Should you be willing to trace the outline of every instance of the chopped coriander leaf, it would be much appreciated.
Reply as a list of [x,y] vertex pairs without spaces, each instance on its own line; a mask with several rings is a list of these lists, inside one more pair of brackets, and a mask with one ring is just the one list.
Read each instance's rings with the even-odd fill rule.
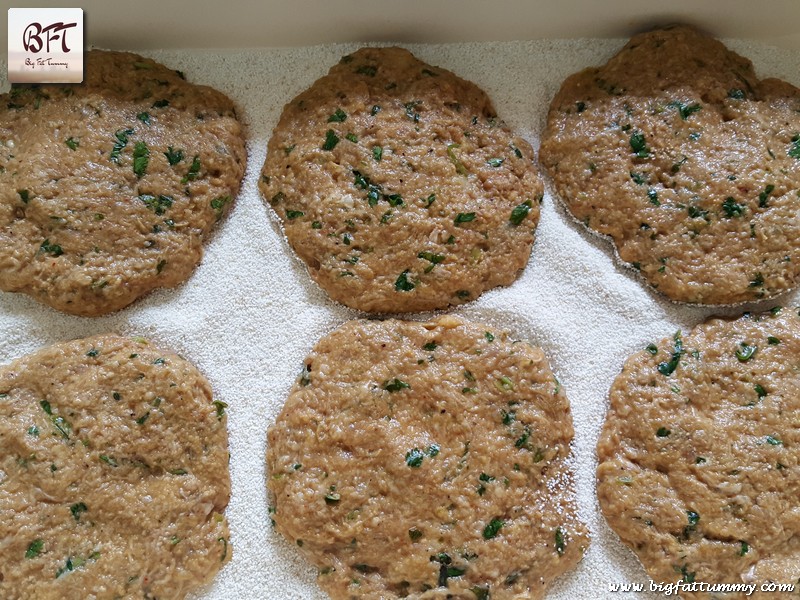
[[409,538],[410,538],[412,542],[417,541],[423,537],[423,532],[418,529],[414,527],[408,530]]
[[708,211],[699,208],[693,205],[689,205],[687,208],[687,211],[690,218],[704,218],[708,216]]
[[426,267],[425,270],[426,273],[430,272],[436,265],[441,263],[445,260],[446,256],[441,254],[437,254],[427,251],[423,251],[418,254],[418,258],[426,260],[432,263]]
[[35,425],[28,428],[27,433],[33,437],[38,437],[39,435],[39,429]]
[[649,182],[646,174],[632,171],[631,170],[630,175],[631,179],[638,185],[642,185]]
[[95,348],[91,348],[86,354],[86,356],[91,357],[95,357],[99,355],[100,351]]
[[413,290],[416,286],[413,282],[409,281],[408,276],[409,270],[404,270],[398,277],[395,283],[395,291],[409,291]]
[[459,224],[473,221],[476,217],[476,212],[470,212],[468,213],[458,213],[454,220],[454,224]]
[[495,336],[490,332],[485,332],[484,337],[486,338],[487,342],[493,342],[495,338]]
[[701,110],[702,106],[698,103],[690,104],[689,105],[678,102],[673,102],[668,105],[677,108],[679,113],[682,120],[687,120],[690,115]]
[[338,107],[333,114],[329,116],[327,122],[344,122],[347,118],[347,114]]
[[325,142],[323,144],[321,148],[327,151],[332,151],[338,143],[339,143],[340,139],[332,129],[328,129],[326,132]]
[[651,355],[655,355],[658,353],[658,349],[656,345],[651,343],[645,348]]
[[146,124],[146,125],[150,125],[151,123],[150,117],[149,113],[145,112],[144,112],[137,114],[137,119]]
[[497,518],[493,518],[485,527],[482,534],[484,539],[488,540],[496,537],[501,529],[505,524],[502,520]]
[[434,342],[430,342],[425,344],[422,348],[427,351],[433,351],[439,346]]
[[313,221],[311,225],[312,229],[321,229],[322,227],[322,223],[318,221]]
[[383,150],[381,146],[374,146],[372,149],[372,154],[375,161],[381,161],[382,159]]
[[56,257],[63,255],[63,250],[60,245],[56,244],[50,244],[49,239],[45,239],[40,246],[40,250],[45,253],[48,253]]
[[651,203],[652,204],[656,206],[660,206],[660,200],[659,202],[657,191],[653,189],[649,189],[647,193],[647,195]]
[[767,338],[769,346],[770,345],[777,345],[781,343],[780,339],[776,337],[770,336]]
[[212,403],[215,406],[218,419],[221,420],[225,414],[225,410],[228,406],[228,404],[222,401],[217,400]]
[[516,411],[509,411],[501,410],[502,418],[502,423],[505,425],[511,425],[516,419]]
[[745,342],[741,342],[735,352],[736,358],[741,362],[746,362],[750,360],[756,353],[758,348],[757,345],[749,345]]
[[147,411],[146,413],[137,419],[136,418],[136,423],[140,425],[143,425],[148,419],[150,415],[150,411]]
[[422,103],[418,101],[413,101],[405,104],[406,116],[414,121],[415,123],[419,121],[419,114],[415,109]]
[[557,527],[554,534],[555,543],[555,547],[558,555],[560,556],[564,555],[566,542],[564,534],[561,528]]
[[138,197],[140,201],[142,201],[148,209],[152,210],[157,215],[163,215],[173,204],[173,198],[169,196],[163,195],[155,196],[147,194],[143,194]]
[[696,457],[695,462],[695,464],[703,464],[707,462],[707,460],[703,457]]
[[753,280],[751,280],[748,287],[763,287],[764,283],[764,279],[762,273],[758,272],[755,276]]
[[700,519],[700,515],[697,513],[693,511],[687,511],[687,518],[690,526],[694,526],[698,523]]
[[768,206],[768,199],[770,195],[774,190],[774,185],[770,184],[765,187],[765,188],[759,195],[759,207],[763,208]]
[[764,387],[760,384],[754,384],[754,389],[760,399],[766,397],[767,393]]
[[168,161],[169,165],[173,166],[182,160],[183,160],[184,156],[183,150],[174,150],[172,146],[168,146],[168,151],[164,153]]
[[78,502],[80,503],[73,504],[70,508],[71,513],[75,521],[80,521],[80,515],[88,510],[86,504],[82,502]]
[[145,174],[149,161],[149,150],[145,142],[139,141],[134,145],[133,160],[133,170],[137,177],[141,177]]
[[210,204],[211,208],[215,211],[218,217],[220,216],[226,204],[228,204],[231,200],[231,196],[222,196],[211,200]]
[[381,109],[382,108],[378,105],[373,105],[370,112],[371,116],[375,116]]
[[647,148],[645,136],[640,132],[634,132],[630,138],[630,145],[633,152],[640,158],[646,158],[650,156],[650,150]]
[[166,99],[162,99],[157,101],[153,103],[152,108],[163,108],[169,106],[170,102]]
[[447,146],[447,153],[450,160],[455,167],[458,174],[465,176],[469,175],[469,172],[459,158],[456,156],[455,151],[460,148],[460,145],[455,143]]
[[668,429],[664,427],[660,427],[656,432],[656,436],[659,437],[667,437],[671,434],[671,430]]
[[515,442],[515,448],[527,448],[531,432],[529,428],[525,426],[523,433]]
[[72,151],[76,150],[79,145],[79,140],[74,139],[73,137],[69,137],[65,142],[65,143]]
[[743,215],[745,211],[745,206],[736,202],[735,198],[729,197],[722,203],[722,208],[727,218],[739,217]]
[[800,134],[795,134],[791,139],[791,144],[790,148],[787,153],[790,157],[800,160]]
[[193,159],[189,169],[187,173],[181,180],[182,185],[187,183],[187,182],[196,180],[198,176],[201,166],[199,155],[195,155]]
[[738,556],[742,556],[746,555],[749,551],[749,546],[747,542],[745,541],[740,541],[740,548],[738,552]]
[[419,448],[414,448],[407,452],[405,456],[405,461],[408,466],[412,468],[419,468],[423,462],[424,456],[423,452]]
[[100,460],[108,464],[113,467],[117,467],[119,465],[118,464],[114,458],[103,454],[102,454],[98,456]]
[[17,194],[19,195],[22,202],[26,204],[29,202],[30,198],[30,194],[28,190],[24,189],[25,190],[17,190]]
[[727,96],[732,99],[742,100],[746,98],[745,92],[740,89],[733,88],[728,91]]
[[25,559],[31,559],[37,557],[41,552],[43,548],[44,544],[43,539],[35,539],[29,544],[28,548],[25,553]]
[[528,200],[516,206],[512,211],[509,220],[512,225],[517,226],[521,224],[523,220],[527,217],[531,208],[531,202],[532,201]]
[[663,376],[670,376],[676,369],[684,352],[684,350],[680,330],[674,336],[674,348],[669,362],[663,362],[658,365],[657,369]]
[[410,389],[410,385],[407,383],[395,377],[394,379],[386,381],[383,386],[383,389],[391,393],[397,392],[406,389]]
[[769,444],[774,446],[781,445],[782,445],[782,441],[780,439],[770,435],[766,436],[765,441]]
[[110,155],[110,160],[118,164],[119,162],[119,157],[123,148],[128,144],[128,136],[134,133],[134,129],[126,129],[124,130],[118,130],[115,134],[116,141]]
[[503,164],[504,160],[505,159],[497,158],[490,158],[486,161],[488,165],[495,168],[499,167]]
[[325,502],[328,504],[335,504],[339,502],[341,498],[340,494],[336,490],[336,486],[330,486],[329,490],[325,497]]
[[488,586],[484,587],[484,586],[475,585],[469,589],[474,595],[476,600],[490,600],[490,590]]
[[350,132],[345,135],[345,138],[349,141],[353,143],[357,143],[358,139],[356,135],[351,132]]
[[286,210],[286,215],[287,219],[292,220],[303,216],[306,214],[302,211],[292,210]]

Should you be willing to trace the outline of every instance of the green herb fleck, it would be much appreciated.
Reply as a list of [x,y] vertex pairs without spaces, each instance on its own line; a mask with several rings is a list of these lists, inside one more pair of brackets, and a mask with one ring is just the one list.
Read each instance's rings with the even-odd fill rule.
[[756,353],[758,348],[757,345],[749,345],[745,342],[741,342],[735,352],[736,358],[741,362],[746,362],[750,360]]
[[408,466],[412,468],[419,468],[423,462],[424,456],[423,452],[419,448],[414,448],[407,452],[405,456],[405,461]]
[[302,211],[292,210],[286,210],[286,215],[287,219],[292,220],[303,216],[306,214]]
[[24,189],[25,190],[17,190],[17,194],[19,195],[22,202],[26,204],[29,202],[30,198],[30,194],[28,190]]
[[632,171],[631,170],[630,175],[631,179],[638,185],[642,185],[648,183],[648,178],[644,173],[640,173]]
[[51,244],[49,239],[44,240],[40,246],[40,249],[42,252],[50,254],[56,257],[63,255],[63,250],[60,245],[56,244]]
[[493,518],[485,527],[483,531],[483,538],[487,540],[491,539],[497,536],[499,532],[505,523],[501,519],[497,518]]
[[733,197],[729,197],[723,202],[722,207],[725,214],[727,218],[739,217],[743,215],[745,211],[745,206],[736,202],[736,201]]
[[74,151],[75,150],[79,147],[79,140],[74,139],[73,137],[69,137],[65,142],[65,143],[70,149]]
[[86,356],[91,357],[97,357],[100,353],[99,349],[93,348],[86,353]]
[[381,146],[374,146],[372,149],[372,154],[375,161],[381,161],[382,159],[383,150]]
[[324,498],[326,503],[330,505],[338,503],[341,499],[341,495],[336,491],[336,486],[330,486],[329,490]]
[[472,212],[468,213],[458,213],[454,220],[454,224],[459,224],[473,221],[476,217],[476,213]]
[[167,159],[170,166],[173,166],[183,160],[184,156],[183,150],[174,150],[172,146],[168,146],[168,151],[164,153]]
[[201,166],[199,155],[195,155],[187,173],[181,180],[182,185],[187,183],[187,182],[196,180],[199,174]]
[[490,332],[485,332],[484,336],[488,343],[489,342],[493,342],[495,338],[495,336]]
[[447,153],[450,160],[455,167],[458,174],[465,176],[469,175],[469,172],[459,158],[456,156],[455,151],[460,148],[460,145],[455,143],[447,146]]
[[497,158],[491,158],[487,160],[487,164],[492,167],[496,168],[501,166],[503,164],[504,160],[505,159]]
[[532,205],[530,200],[528,200],[516,206],[512,211],[509,220],[512,225],[516,226],[520,225],[527,216],[528,215]]
[[172,206],[174,201],[172,197],[164,195],[155,196],[147,194],[143,194],[138,197],[140,201],[142,201],[148,209],[152,210],[157,215],[162,215]]
[[404,270],[398,277],[395,283],[395,291],[410,291],[415,288],[415,284],[408,279],[409,270]]
[[149,161],[149,150],[145,142],[139,141],[134,145],[133,160],[133,170],[137,177],[141,177],[145,174]]
[[765,187],[765,189],[759,195],[759,207],[763,208],[768,206],[768,199],[770,195],[774,190],[774,185],[770,184]]
[[555,542],[555,547],[558,555],[560,556],[564,555],[566,542],[564,534],[561,528],[557,527],[554,534]]
[[345,135],[345,138],[349,141],[353,143],[357,143],[358,142],[358,138],[357,137],[354,133],[350,132]]
[[327,129],[325,141],[322,146],[322,149],[328,151],[332,151],[338,143],[339,143],[340,139],[332,129]]
[[671,434],[671,430],[668,429],[664,427],[660,427],[656,432],[656,436],[659,437],[664,438],[662,437],[667,437]]
[[88,509],[85,503],[79,502],[80,503],[73,504],[70,508],[71,513],[75,521],[80,521],[80,517],[81,513],[86,512]]
[[116,141],[110,154],[110,160],[115,163],[119,164],[119,157],[122,151],[128,142],[128,136],[134,133],[134,129],[127,129],[123,130],[118,130],[115,134]]
[[153,103],[152,108],[163,108],[169,106],[170,102],[166,99],[162,99],[157,101]]
[[413,542],[417,541],[423,537],[423,532],[418,529],[414,527],[408,530],[409,539]]
[[338,107],[333,114],[329,116],[327,122],[344,122],[347,118],[347,114]]
[[372,77],[376,75],[377,71],[377,67],[369,65],[363,65],[356,68],[356,73],[361,74]]
[[410,389],[410,385],[407,383],[395,377],[394,379],[386,381],[383,386],[383,389],[391,393],[397,392],[406,389]]
[[25,559],[31,559],[37,557],[41,552],[43,548],[44,544],[43,539],[36,539],[30,543],[27,550],[25,554]]
[[39,429],[35,425],[28,428],[27,433],[33,437],[39,437]]
[[780,339],[776,337],[770,336],[767,338],[769,346],[770,345],[777,345],[781,343]]
[[651,355],[655,355],[658,353],[658,349],[656,345],[651,343],[645,348]]
[[663,376],[670,376],[675,371],[684,352],[684,350],[680,330],[674,334],[674,349],[669,362],[663,362],[658,365],[657,369]]
[[633,152],[640,158],[646,158],[650,156],[650,150],[647,148],[645,136],[639,132],[634,132],[630,138],[630,145]]
[[795,134],[791,139],[791,144],[790,148],[787,153],[790,157],[800,160],[800,134]]

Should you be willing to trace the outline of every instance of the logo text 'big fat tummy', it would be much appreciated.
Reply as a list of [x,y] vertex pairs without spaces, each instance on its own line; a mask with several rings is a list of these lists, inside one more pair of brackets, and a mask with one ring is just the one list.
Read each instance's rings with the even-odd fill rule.
[[8,78],[10,83],[80,83],[83,79],[83,10],[79,8],[9,8],[8,13]]

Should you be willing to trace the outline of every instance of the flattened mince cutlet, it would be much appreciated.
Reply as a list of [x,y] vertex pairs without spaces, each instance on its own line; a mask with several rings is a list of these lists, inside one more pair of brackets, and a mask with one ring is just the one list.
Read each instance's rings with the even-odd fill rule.
[[[610,526],[637,555],[652,579],[659,581],[755,584],[757,593],[749,597],[746,592],[726,594],[729,599],[789,597],[780,594],[759,592],[762,583],[796,584],[800,575],[800,533],[800,433],[797,426],[800,421],[800,317],[796,308],[776,308],[764,314],[746,314],[735,320],[713,318],[684,335],[679,332],[630,356],[610,390],[610,406],[598,445],[597,491],[601,509]],[[710,599],[718,596],[706,593],[681,592],[683,598]]]
[[531,147],[503,125],[484,91],[448,71],[422,62],[401,48],[364,48],[348,56],[286,106],[270,141],[259,187],[283,224],[290,245],[304,261],[312,278],[336,301],[367,312],[404,312],[437,309],[472,300],[488,289],[512,283],[526,264],[532,247],[543,191]]
[[703,304],[735,304],[774,296],[796,287],[800,269],[800,89],[782,80],[758,79],[750,61],[727,49],[722,43],[689,27],[677,26],[637,35],[605,65],[569,76],[552,102],[541,149],[541,160],[571,214],[594,232],[611,237],[620,259],[639,272],[651,286],[675,301]]
[[226,213],[237,194],[246,164],[243,132],[230,99],[213,89],[185,82],[183,74],[135,54],[94,50],[86,54],[85,83],[78,85],[19,86],[0,97],[0,289],[26,293],[42,302],[67,313],[92,316],[119,310],[155,288],[176,286],[188,278],[201,259],[203,241],[216,222]]
[[553,579],[576,566],[588,544],[588,530],[576,514],[570,461],[573,430],[569,404],[542,351],[492,328],[447,316],[428,323],[400,321],[351,321],[321,340],[306,360],[305,367],[268,437],[268,485],[275,502],[271,516],[277,528],[319,571],[318,583],[333,599],[378,598],[492,600],[541,599]]
[[229,501],[230,489],[225,404],[214,400],[208,382],[190,363],[171,352],[160,351],[143,340],[103,335],[50,346],[0,368],[0,540],[0,598],[22,600],[180,599],[210,581],[231,556],[227,519],[222,514]]

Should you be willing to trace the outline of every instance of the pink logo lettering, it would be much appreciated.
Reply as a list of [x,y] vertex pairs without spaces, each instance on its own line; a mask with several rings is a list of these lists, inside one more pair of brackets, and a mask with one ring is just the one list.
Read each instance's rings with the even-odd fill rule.
[[[68,53],[70,50],[67,45],[66,33],[69,28],[76,27],[78,23],[71,23],[65,24],[62,22],[55,23],[43,28],[40,23],[35,22],[28,25],[23,34],[23,45],[25,50],[29,52],[36,53],[40,52],[46,44],[46,51],[50,53],[50,43],[60,39],[63,53]],[[41,39],[44,33],[45,39]]]

